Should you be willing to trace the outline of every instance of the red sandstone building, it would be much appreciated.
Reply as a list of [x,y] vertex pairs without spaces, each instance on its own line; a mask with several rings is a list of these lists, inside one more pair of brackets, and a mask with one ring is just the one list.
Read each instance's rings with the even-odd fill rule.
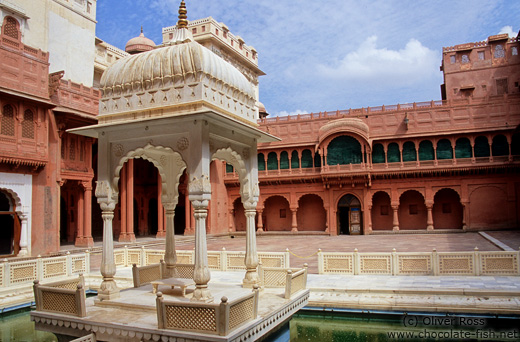
[[[260,128],[283,139],[279,142],[260,145],[258,159],[261,198],[258,204],[257,226],[260,233],[284,231],[329,234],[370,234],[378,232],[501,229],[518,227],[520,207],[520,87],[519,39],[497,34],[486,41],[444,48],[442,66],[444,81],[441,101],[426,102],[269,118],[261,106]],[[52,57],[63,53],[57,45],[42,46],[26,44],[24,39],[32,42],[30,32],[24,32],[25,22],[32,20],[22,9],[1,3],[2,23],[0,45],[0,256],[35,255],[59,250],[62,242],[88,248],[102,232],[100,209],[92,195],[97,159],[95,140],[67,133],[67,129],[96,123],[100,92],[95,88],[84,86],[72,68],[61,67],[60,60]],[[136,236],[164,236],[164,211],[160,200],[161,184],[156,168],[144,159],[127,161],[121,172],[119,201],[114,219],[114,236],[121,241],[135,241]],[[211,168],[212,196],[208,219],[208,233],[226,233],[246,230],[236,174],[222,162],[214,161]],[[189,23],[195,39],[239,68],[255,87],[261,74],[256,50],[210,18]],[[85,62],[92,70],[90,84],[96,86],[105,66],[126,54],[93,37],[92,43],[95,56]],[[175,234],[194,234],[191,203],[186,193],[187,177],[183,175],[175,218]],[[90,25],[94,25],[95,9],[90,1],[76,1],[73,8],[65,7]],[[150,50],[155,43],[141,36],[129,41],[129,53]],[[58,0],[52,6],[67,5],[65,0]]]
[[[283,139],[279,142],[260,145],[258,159],[261,198],[258,207],[258,231],[316,231],[331,234],[370,234],[376,232],[501,229],[518,227],[520,208],[520,87],[520,63],[518,38],[510,38],[506,34],[489,37],[487,41],[444,48],[441,70],[445,73],[441,101],[424,102],[261,119],[261,128]],[[241,211],[235,177],[228,173],[225,178],[229,194],[229,202],[234,212]],[[230,231],[243,229],[244,222],[230,221]]]

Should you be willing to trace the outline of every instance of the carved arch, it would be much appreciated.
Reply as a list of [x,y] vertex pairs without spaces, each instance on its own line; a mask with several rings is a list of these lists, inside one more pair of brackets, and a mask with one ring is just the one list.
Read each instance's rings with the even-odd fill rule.
[[23,214],[23,208],[20,197],[18,195],[14,190],[8,188],[2,187],[0,187],[0,191],[3,191],[9,194],[13,200],[15,205],[15,212],[18,214]]
[[445,189],[449,189],[454,191],[454,192],[458,194],[460,201],[462,198],[462,194],[461,196],[460,188],[459,188],[452,186],[443,186],[445,187],[438,188],[433,194],[433,198],[435,198],[435,195],[440,191]]
[[235,151],[230,147],[217,149],[212,155],[212,161],[217,159],[226,161],[228,164],[232,165],[237,172],[239,177],[240,187],[240,194],[243,202],[249,199],[250,197],[256,195],[249,192],[254,189],[249,189],[249,184],[248,171],[246,167],[245,162],[241,155]]
[[168,147],[158,146],[147,144],[144,148],[140,148],[130,151],[119,159],[114,169],[112,185],[116,193],[119,191],[118,186],[118,182],[120,178],[120,172],[123,167],[125,162],[131,159],[141,158],[150,162],[157,168],[162,180],[162,199],[163,203],[177,203],[178,197],[178,187],[180,182],[180,178],[187,166],[180,153],[177,152]]
[[285,199],[289,205],[289,207],[291,202],[289,197],[285,194],[271,194],[273,195],[266,196],[263,200],[261,204],[263,208],[264,207],[265,209],[265,202],[269,199],[276,196],[281,197]]

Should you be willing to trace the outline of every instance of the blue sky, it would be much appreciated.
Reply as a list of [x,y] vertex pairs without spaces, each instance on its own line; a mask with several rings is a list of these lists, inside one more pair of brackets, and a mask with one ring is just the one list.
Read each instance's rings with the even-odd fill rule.
[[[247,44],[255,47],[259,55],[259,66],[267,75],[260,78],[260,99],[272,116],[404,103],[439,100],[442,75],[439,69],[443,47],[470,42],[486,40],[488,36],[504,32],[516,35],[520,28],[520,0],[471,0],[467,1],[423,0],[329,0],[325,1],[297,0],[186,0],[189,21],[211,16],[218,22],[224,22],[233,34],[241,36]],[[128,39],[138,35],[142,25],[145,35],[157,44],[162,43],[162,28],[176,24],[180,0],[97,0],[97,37],[123,50]]]

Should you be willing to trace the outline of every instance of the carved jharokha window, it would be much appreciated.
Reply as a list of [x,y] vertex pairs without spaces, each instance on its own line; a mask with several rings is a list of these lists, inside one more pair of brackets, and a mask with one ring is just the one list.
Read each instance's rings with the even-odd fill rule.
[[34,139],[34,116],[32,111],[27,109],[24,113],[24,118],[22,124],[22,137],[25,138],[30,139]]
[[8,136],[14,136],[15,134],[14,117],[14,110],[13,106],[9,105],[5,105],[3,108],[1,115],[0,126],[0,134]]
[[11,17],[7,17],[4,19],[4,23],[2,33],[7,36],[15,39],[19,40],[20,33],[19,35],[18,23],[17,20]]

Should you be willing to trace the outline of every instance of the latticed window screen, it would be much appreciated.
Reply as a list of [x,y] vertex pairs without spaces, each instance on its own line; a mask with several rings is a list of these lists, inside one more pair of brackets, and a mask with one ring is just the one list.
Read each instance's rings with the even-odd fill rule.
[[472,149],[471,144],[468,138],[460,138],[456,141],[455,150],[455,157],[458,158],[471,158],[472,156]]
[[295,150],[293,150],[291,154],[291,167],[292,169],[296,169],[299,168],[299,159],[298,152]]
[[361,144],[354,138],[350,136],[341,136],[333,139],[328,146],[327,155],[327,161],[328,165],[334,165],[341,164],[339,165],[352,164],[360,164],[362,160]]
[[1,125],[0,132],[2,135],[13,136],[15,135],[14,114],[14,110],[12,106],[10,105],[5,105],[3,108],[1,120]]
[[288,154],[286,151],[282,151],[280,155],[280,169],[289,169],[289,161]]
[[316,151],[314,158],[314,166],[317,167],[321,167],[321,156],[318,151],[317,153]]
[[514,155],[520,155],[520,133],[515,133],[512,138],[511,150],[511,154]]
[[417,159],[417,155],[415,145],[412,141],[408,141],[403,144],[403,161],[405,162],[412,161],[416,161]]
[[32,111],[30,110],[25,110],[24,115],[24,119],[22,123],[22,136],[23,138],[34,139],[34,116]]
[[428,140],[423,140],[419,145],[419,160],[422,161],[430,160],[434,160],[434,151],[432,142]]
[[399,147],[397,143],[391,143],[388,145],[387,158],[387,162],[389,163],[400,162],[401,160],[400,154]]
[[6,36],[13,38],[18,40],[19,38],[18,25],[17,20],[11,17],[6,17],[4,21],[4,27],[3,31]]
[[226,173],[233,173],[234,171],[234,170],[233,166],[227,163],[226,164]]
[[69,159],[71,160],[75,160],[76,150],[75,145],[75,141],[74,139],[70,139],[70,136],[69,138]]
[[490,149],[487,137],[481,136],[480,136],[475,139],[474,151],[475,157],[489,157],[490,155]]
[[278,168],[278,163],[277,156],[275,152],[271,152],[268,154],[267,165],[267,169],[270,170],[277,170]]
[[265,158],[263,153],[259,153],[257,156],[258,162],[258,170],[261,171],[265,171]]
[[384,148],[382,144],[375,144],[373,148],[372,155],[372,163],[375,164],[380,163],[384,163],[385,161]]
[[439,160],[444,159],[452,159],[453,157],[453,150],[451,144],[451,142],[447,139],[441,139],[437,144],[437,148],[436,152],[438,161]]
[[500,156],[509,155],[509,149],[507,139],[504,135],[498,135],[493,138],[492,147],[492,155],[495,156]]
[[312,168],[313,166],[313,160],[311,151],[307,149],[306,149],[302,152],[301,167],[304,168]]
[[498,44],[500,45],[496,45],[494,52],[494,58],[501,58],[505,57],[505,53],[502,45]]

